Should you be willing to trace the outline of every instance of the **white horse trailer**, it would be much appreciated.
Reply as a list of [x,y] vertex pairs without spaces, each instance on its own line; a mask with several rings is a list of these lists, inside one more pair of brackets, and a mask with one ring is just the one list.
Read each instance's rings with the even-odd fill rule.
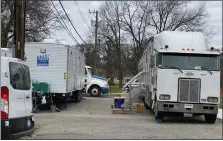
[[82,96],[82,91],[85,87],[84,83],[85,79],[85,56],[73,46],[66,45],[56,42],[57,43],[45,42],[30,42],[25,44],[25,51],[26,61],[30,68],[31,77],[33,81],[43,82],[47,82],[50,86],[50,92],[52,95],[54,101],[79,101]]

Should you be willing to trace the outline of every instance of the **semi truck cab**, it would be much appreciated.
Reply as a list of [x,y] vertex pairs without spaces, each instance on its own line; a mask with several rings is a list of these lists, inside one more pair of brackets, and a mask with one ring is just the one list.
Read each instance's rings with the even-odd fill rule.
[[100,96],[102,94],[107,94],[109,92],[109,88],[108,81],[104,78],[99,76],[93,75],[92,75],[91,71],[91,67],[89,66],[85,66],[85,92],[90,94],[92,96],[97,97],[95,96]]
[[198,32],[177,32],[165,31],[150,38],[149,42],[149,46],[144,53],[144,58],[140,61],[144,63],[143,71],[147,73],[144,80],[145,87],[148,88],[148,93],[144,95],[144,103],[146,108],[150,108],[154,111],[156,119],[162,120],[167,113],[179,113],[186,117],[191,117],[194,115],[204,115],[207,123],[214,123],[216,120],[218,112],[218,105],[220,101],[220,52],[213,47],[209,48],[205,40],[204,35]]

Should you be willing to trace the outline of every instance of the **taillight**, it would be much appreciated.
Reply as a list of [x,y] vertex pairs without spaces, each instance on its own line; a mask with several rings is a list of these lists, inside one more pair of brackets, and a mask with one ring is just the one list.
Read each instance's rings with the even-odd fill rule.
[[2,86],[4,87],[1,87],[1,98],[7,101],[9,100],[9,91],[7,87],[6,86]]
[[8,119],[9,107],[9,91],[7,87],[6,86],[2,86],[4,87],[1,87],[1,119]]
[[155,88],[153,88],[153,91],[157,91],[157,89]]

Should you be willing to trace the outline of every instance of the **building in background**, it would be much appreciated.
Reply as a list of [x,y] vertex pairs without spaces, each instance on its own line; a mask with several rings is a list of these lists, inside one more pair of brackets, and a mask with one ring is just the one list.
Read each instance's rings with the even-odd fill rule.
[[[122,84],[124,85],[130,81],[132,77],[133,77],[135,76],[131,74],[127,74],[127,75],[123,77]],[[112,80],[115,82],[113,83],[117,85],[118,83],[119,85],[119,81],[118,77],[116,77]]]

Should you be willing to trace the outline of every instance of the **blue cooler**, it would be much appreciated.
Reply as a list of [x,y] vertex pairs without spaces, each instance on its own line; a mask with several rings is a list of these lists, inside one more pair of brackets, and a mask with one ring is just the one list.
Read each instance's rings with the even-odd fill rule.
[[124,103],[124,98],[122,97],[115,97],[114,100],[114,108],[122,108],[122,106]]

